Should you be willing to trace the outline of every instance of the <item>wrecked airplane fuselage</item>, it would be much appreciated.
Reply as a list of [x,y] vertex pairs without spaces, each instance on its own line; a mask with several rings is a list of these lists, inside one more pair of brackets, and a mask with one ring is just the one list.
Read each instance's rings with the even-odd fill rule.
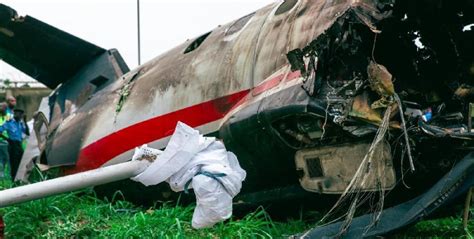
[[[465,157],[473,149],[471,120],[474,100],[474,32],[466,27],[474,22],[474,2],[467,0],[460,1],[455,4],[442,0],[427,1],[337,0],[333,1],[287,0],[266,7],[229,24],[216,29],[180,46],[100,88],[90,89],[83,94],[72,94],[64,89],[71,81],[97,85],[100,79],[77,73],[56,90],[57,95],[50,99],[51,111],[48,136],[40,157],[43,164],[63,167],[66,173],[74,173],[125,161],[131,158],[134,147],[147,143],[156,148],[164,148],[175,125],[180,121],[197,128],[202,132],[223,139],[228,149],[236,154],[247,175],[238,203],[260,203],[295,195],[295,185],[322,198],[326,195],[341,195],[325,219],[344,216],[341,223],[318,228],[303,235],[318,237],[325,235],[354,237],[379,235],[416,221],[462,192],[473,183],[469,174],[473,169],[472,157]],[[168,200],[174,196],[165,188],[160,188],[159,200]],[[399,224],[387,225],[388,218],[397,218],[407,215]],[[442,179],[447,183],[436,182],[449,172],[452,177]],[[416,205],[419,210],[403,211]],[[88,72],[87,65],[80,71]],[[134,195],[142,198],[147,194]]]

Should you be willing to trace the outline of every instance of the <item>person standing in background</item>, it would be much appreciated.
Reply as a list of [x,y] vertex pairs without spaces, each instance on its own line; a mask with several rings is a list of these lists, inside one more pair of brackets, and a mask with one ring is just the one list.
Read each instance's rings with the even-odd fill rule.
[[29,131],[24,121],[24,111],[19,109],[14,109],[14,119],[9,120],[0,127],[0,132],[7,131],[8,137],[8,152],[10,160],[11,170],[11,178],[14,179],[20,163],[24,151],[22,145],[23,137],[23,133],[29,135]]
[[14,111],[17,103],[16,100],[16,98],[12,96],[8,96],[6,100],[7,104],[6,114],[7,116],[7,120],[13,119],[14,115]]
[[[9,166],[8,142],[8,135],[6,131],[2,131],[1,133],[0,131],[0,178],[3,178],[5,175],[5,170],[10,167]],[[7,117],[6,113],[7,105],[6,103],[0,103],[0,127],[4,125],[7,121]]]

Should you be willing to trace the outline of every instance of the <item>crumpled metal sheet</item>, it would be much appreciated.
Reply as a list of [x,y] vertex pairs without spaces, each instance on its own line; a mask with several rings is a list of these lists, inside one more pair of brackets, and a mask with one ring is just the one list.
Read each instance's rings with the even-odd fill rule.
[[356,238],[371,238],[383,235],[417,222],[437,209],[445,205],[452,199],[467,192],[474,184],[474,177],[466,176],[474,174],[474,153],[470,153],[449,172],[432,187],[427,192],[416,198],[398,205],[384,210],[377,224],[370,227],[373,223],[374,214],[367,214],[353,219],[352,224],[345,234],[339,235],[342,222],[314,228],[303,234],[297,235],[296,238],[345,238],[349,239]]
[[[363,92],[363,93],[354,97],[351,111],[349,112],[349,116],[368,122],[375,125],[380,125],[382,121],[383,110],[379,108],[373,108],[371,102],[369,98],[369,92]],[[390,121],[390,128],[400,128],[400,123],[396,121]],[[396,110],[397,112],[398,107],[392,107],[393,111],[392,116],[396,115]],[[397,104],[395,103],[390,103],[390,105]]]
[[371,60],[367,69],[368,79],[371,89],[381,96],[382,98],[372,103],[371,108],[375,109],[382,108],[386,108],[393,103],[393,99],[390,98],[395,94],[394,86],[392,80],[393,76],[387,69],[385,66],[376,63]]

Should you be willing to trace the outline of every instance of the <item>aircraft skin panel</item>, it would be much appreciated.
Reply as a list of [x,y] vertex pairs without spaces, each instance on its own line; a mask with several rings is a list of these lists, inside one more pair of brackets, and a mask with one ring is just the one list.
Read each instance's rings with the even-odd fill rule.
[[[235,32],[239,36],[232,40],[226,39],[226,31],[233,23],[220,27],[212,32],[202,45],[192,52],[184,54],[184,50],[193,41],[189,41],[184,44],[134,70],[94,96],[69,119],[65,119],[63,123],[58,127],[52,149],[47,156],[49,164],[60,166],[62,158],[68,158],[72,156],[55,149],[70,147],[67,141],[81,141],[82,149],[110,135],[142,122],[193,106],[200,103],[214,100],[243,91],[247,91],[253,87],[252,73],[254,66],[255,45],[248,41],[247,37],[255,37],[255,30],[259,28],[273,6],[271,6],[256,12],[251,21],[241,32]],[[129,94],[124,101],[120,104],[120,92],[129,86]],[[80,134],[75,132],[75,127],[82,124]],[[79,156],[77,149],[71,149],[65,152],[73,152]],[[132,148],[137,145],[129,145],[128,148]],[[121,104],[119,112],[116,108]],[[227,109],[221,109],[224,113]],[[181,121],[187,121],[183,117]]]
[[330,27],[331,27],[338,18],[352,7],[352,1],[326,1],[300,0],[287,11],[277,15],[278,7],[273,9],[261,31],[261,36],[258,42],[254,76],[256,84],[262,81],[267,77],[289,62],[285,55],[292,50],[305,47],[311,41],[321,35]]
[[263,82],[251,91],[246,90],[217,99],[196,105],[142,122],[121,130],[86,146],[82,149],[76,167],[72,170],[68,170],[68,174],[93,169],[99,167],[104,164],[110,164],[109,161],[118,162],[128,160],[124,155],[131,156],[131,150],[148,142],[158,148],[164,148],[166,142],[170,135],[174,132],[174,128],[177,122],[181,121],[193,127],[199,128],[203,134],[209,134],[218,131],[220,127],[220,122],[238,111],[239,106],[253,102],[261,101],[264,97],[263,92],[270,92],[270,94],[281,91],[296,84],[302,84],[296,79],[300,79],[301,75],[299,72],[290,72],[289,66],[283,69],[282,73],[276,75]]
[[[281,13],[280,2],[270,5],[250,15],[248,22],[237,32],[233,27],[239,20],[214,29],[198,47],[190,52],[185,52],[198,38],[188,41],[132,71],[97,94],[76,112],[62,122],[55,134],[55,139],[47,155],[48,163],[52,165],[70,165],[75,158],[83,162],[89,160],[98,161],[89,165],[100,165],[141,144],[155,140],[163,135],[159,134],[154,137],[142,132],[126,136],[122,133],[149,122],[196,105],[205,102],[216,100],[257,87],[256,93],[269,82],[261,85],[263,81],[286,65],[288,61],[285,54],[295,46],[304,46],[309,39],[313,39],[324,32],[339,17],[338,13],[346,12],[352,5],[352,1],[338,1],[333,4],[301,0]],[[127,142],[126,138],[141,138],[116,148],[103,156],[97,156],[98,145],[111,139],[123,137],[122,141],[118,140],[112,142]],[[322,24],[312,28],[314,19],[327,19]],[[80,142],[81,147],[73,146],[67,141]],[[178,119],[185,122],[190,120],[183,115]],[[78,125],[82,128],[80,133],[75,132]],[[293,36],[281,37],[281,33],[285,33]],[[68,148],[71,150],[58,150],[61,148]],[[70,158],[67,162],[63,158]],[[222,117],[226,114],[223,110]],[[122,98],[124,91],[126,96]],[[156,132],[153,128],[150,132]]]
[[229,110],[233,107],[243,98],[248,94],[248,89],[228,96],[223,97],[189,107],[142,122],[116,132],[89,145],[82,149],[76,166],[77,170],[72,172],[88,170],[99,167],[108,161],[121,154],[135,147],[167,137],[173,134],[177,122],[181,121],[193,127],[197,127],[222,119]]
[[[216,137],[219,132],[215,129],[219,129],[224,119],[220,119],[194,128],[203,134],[210,137]],[[134,154],[135,148],[127,151],[119,155],[108,161],[101,166],[115,165],[114,164],[125,162],[130,160]],[[150,147],[158,149],[164,149],[170,140],[171,136],[166,137],[162,138],[146,144]],[[67,171],[68,174],[81,167],[81,165],[77,165],[79,166],[71,171]],[[85,165],[85,163],[83,167],[92,168],[96,166],[90,165]],[[83,162],[88,163],[88,160]]]

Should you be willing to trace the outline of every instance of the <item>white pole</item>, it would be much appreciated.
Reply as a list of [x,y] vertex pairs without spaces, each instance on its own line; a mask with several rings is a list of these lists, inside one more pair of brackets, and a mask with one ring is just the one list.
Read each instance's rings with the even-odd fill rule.
[[138,65],[141,65],[141,34],[140,17],[140,0],[137,0],[137,33],[138,51]]
[[104,184],[130,178],[136,176],[145,170],[150,164],[152,163],[146,160],[136,160],[97,169],[76,174],[36,183],[0,191],[0,208],[50,196],[73,191],[85,188]]

